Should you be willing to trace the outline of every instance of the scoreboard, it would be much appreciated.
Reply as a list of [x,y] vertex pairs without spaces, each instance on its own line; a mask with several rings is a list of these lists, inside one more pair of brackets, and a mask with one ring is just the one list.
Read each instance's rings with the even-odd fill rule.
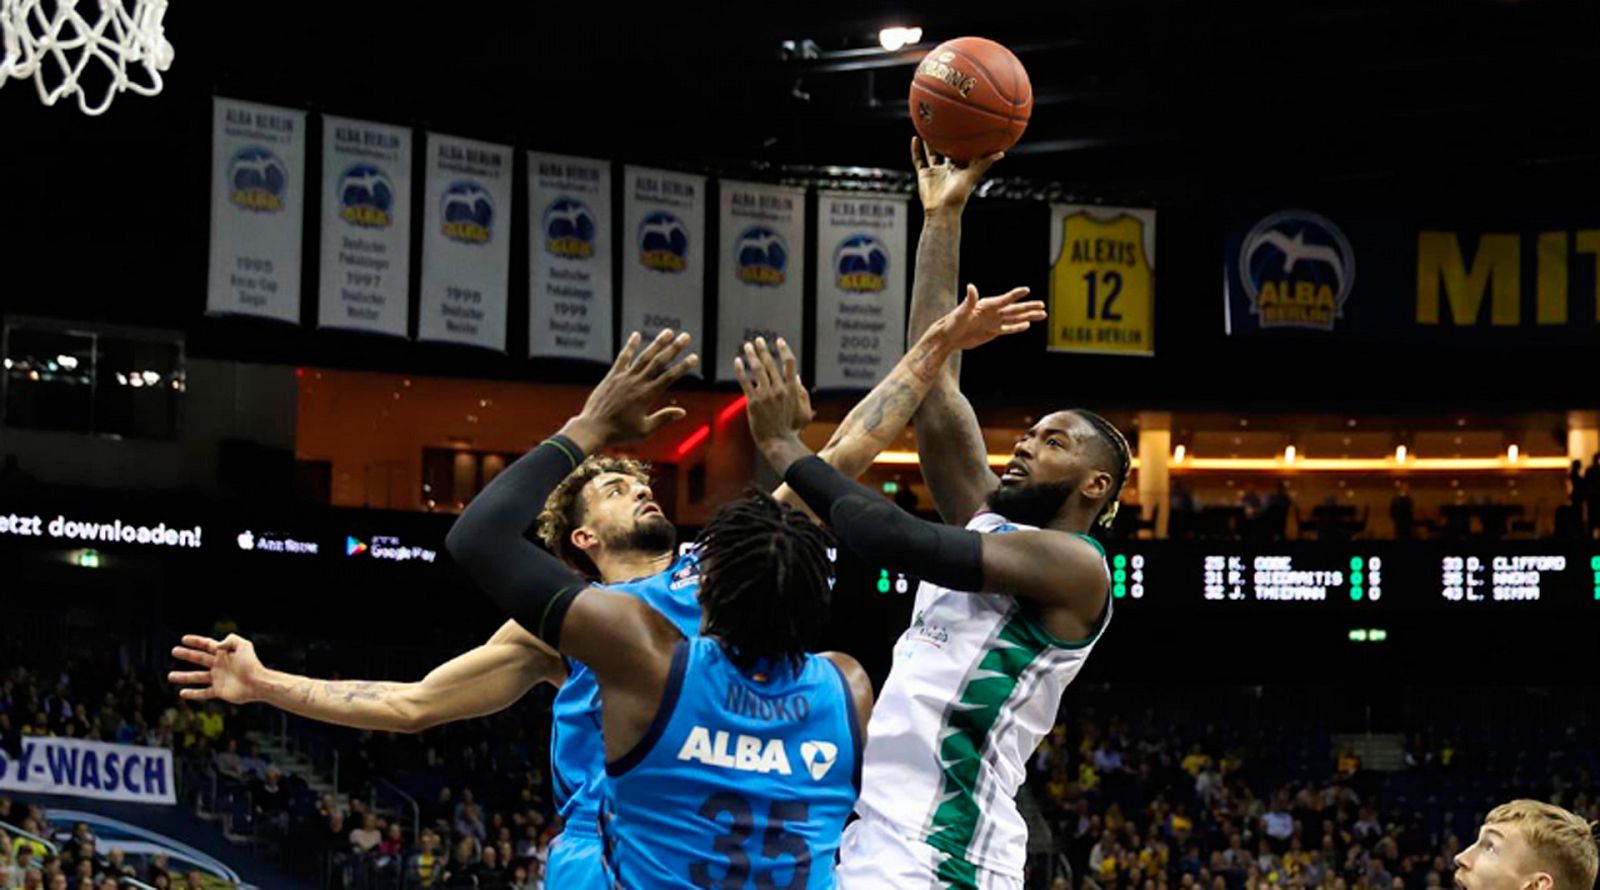
[[[1325,542],[1159,541],[1115,541],[1106,543],[1114,599],[1138,609],[1213,611],[1244,608],[1279,614],[1322,611],[1397,613],[1416,612],[1587,613],[1600,620],[1600,542],[1503,541],[1499,542],[1377,541]],[[859,563],[841,553],[834,570],[846,588],[893,596],[915,593],[915,577]]]
[[[1471,540],[1459,541],[1272,541],[1114,540],[1105,543],[1114,599],[1134,610],[1223,612],[1246,609],[1272,616],[1329,611],[1388,613],[1589,616],[1600,620],[1600,541]],[[442,544],[452,517],[383,511],[327,509],[284,515],[244,513],[239,505],[92,493],[41,497],[37,503],[0,502],[0,550],[40,549],[56,559],[71,551],[79,566],[101,565],[101,549],[113,564],[135,553],[182,563],[207,556],[258,563],[283,561],[345,565],[400,565],[414,571],[447,564]],[[914,567],[903,573],[858,561],[842,549],[829,548],[840,599],[859,594],[891,600],[913,596],[919,587]],[[679,540],[692,541],[696,530],[684,527]],[[1600,627],[1580,620],[1574,628]]]
[[1462,611],[1586,612],[1600,618],[1600,543],[1531,541],[1471,542],[1412,541],[1290,542],[1117,541],[1107,545],[1115,598],[1150,608],[1229,609],[1252,605],[1283,610]]

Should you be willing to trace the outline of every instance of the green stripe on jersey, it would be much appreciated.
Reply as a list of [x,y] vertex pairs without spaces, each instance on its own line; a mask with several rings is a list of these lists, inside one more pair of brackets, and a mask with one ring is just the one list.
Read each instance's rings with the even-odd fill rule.
[[979,890],[977,880],[977,868],[972,864],[956,857],[950,856],[939,863],[936,873],[940,890]]
[[987,651],[967,678],[956,703],[952,705],[940,732],[939,753],[942,766],[941,802],[932,815],[926,843],[954,857],[964,858],[972,843],[981,811],[975,795],[984,750],[1004,705],[1016,689],[1024,672],[1051,646],[1032,627],[1020,610],[1014,608]]

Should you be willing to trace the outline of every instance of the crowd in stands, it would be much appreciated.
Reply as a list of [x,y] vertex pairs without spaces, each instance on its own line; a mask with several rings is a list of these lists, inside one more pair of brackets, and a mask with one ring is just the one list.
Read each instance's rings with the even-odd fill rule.
[[224,718],[218,707],[195,711],[159,685],[152,693],[148,685],[128,671],[106,683],[100,671],[89,671],[89,685],[75,684],[71,669],[50,677],[18,666],[0,676],[0,747],[15,749],[19,737],[48,735],[113,743],[192,748],[203,742],[213,742],[223,736]]
[[[274,764],[247,734],[278,726],[274,715],[261,708],[239,708],[214,701],[198,705],[179,699],[162,680],[71,664],[48,673],[17,667],[0,674],[0,748],[18,757],[24,737],[41,735],[172,748],[179,766],[179,800],[223,816],[229,833],[332,888],[483,888],[487,890],[540,890],[549,843],[560,830],[546,783],[549,696],[536,694],[506,713],[417,735],[366,733],[299,723],[304,744],[338,748],[343,758],[342,796],[314,793],[306,780]],[[58,856],[23,836],[0,835],[0,889],[64,886],[70,890],[109,890],[123,873],[154,886],[177,888],[200,879],[170,872],[163,860],[151,860],[142,870],[124,864],[122,852],[66,843]],[[0,820],[38,837],[53,838],[63,827],[47,825],[42,810],[23,801],[0,798]],[[381,810],[371,802],[379,778],[423,801],[414,815],[392,797]]]
[[[42,672],[16,666],[0,674],[0,748],[10,760],[19,759],[25,737],[46,736],[174,749],[182,773],[203,769],[208,747],[224,736],[226,719],[222,707],[194,708],[174,697],[163,684],[143,680],[130,671],[80,670],[70,664],[59,671]],[[135,866],[120,848],[104,848],[85,824],[73,826],[69,837],[63,837],[64,827],[47,823],[43,809],[18,797],[0,796],[0,890],[41,887],[47,890],[112,890],[127,876],[159,888],[201,887],[203,875],[171,869],[165,856],[142,858]],[[3,828],[5,824],[20,829],[14,836]],[[57,852],[52,852],[46,841],[56,844]]]
[[486,890],[541,890],[550,842],[560,828],[540,808],[510,811],[495,809],[487,817],[471,790],[463,789],[458,800],[448,787],[441,789],[435,806],[425,807],[418,837],[413,842],[411,826],[397,817],[378,815],[360,798],[352,798],[348,813],[328,794],[321,800],[315,819],[292,829],[301,842],[298,846],[314,855],[314,864],[323,871],[324,886],[338,888],[482,888]]
[[1452,886],[1453,857],[1476,840],[1479,819],[1496,804],[1520,797],[1555,802],[1590,820],[1600,820],[1600,749],[1587,742],[1586,719],[1576,715],[1568,726],[1512,728],[1494,720],[1411,736],[1396,770],[1367,770],[1352,750],[1332,747],[1326,725],[1295,728],[1240,721],[1195,719],[1149,711],[1135,717],[1124,710],[1092,707],[1063,709],[1063,720],[1033,758],[1029,787],[1042,809],[1053,852],[1039,869],[1052,877],[1051,890],[1097,887],[1107,890],[1264,890],[1271,888],[1329,888],[1333,890],[1399,890]]
[[[541,890],[550,841],[561,829],[546,785],[549,693],[534,693],[513,709],[480,720],[440,727],[418,735],[359,732],[294,719],[289,729],[303,747],[340,753],[340,790],[348,792],[347,804],[331,793],[317,794],[300,777],[284,775],[261,756],[254,743],[226,735],[211,761],[218,785],[216,808],[232,814],[230,830],[267,840],[298,873],[319,876],[323,886],[334,888],[482,888],[486,890]],[[405,796],[381,792],[380,784]],[[414,813],[405,799],[419,802]]]
[[42,809],[0,795],[0,822],[18,826],[23,830],[14,837],[0,826],[0,890],[120,890],[125,879],[136,879],[159,890],[198,890],[215,886],[205,884],[199,871],[182,871],[172,866],[164,853],[145,858],[137,865],[119,848],[103,848],[86,823],[74,825],[70,836],[55,842],[56,852],[37,838],[50,838],[54,833],[47,824]]
[[[1326,715],[1293,717],[1281,701],[1266,702],[1251,716],[1229,713],[1215,695],[1191,695],[1205,706],[1172,707],[1105,686],[1069,690],[1060,724],[1033,758],[1026,794],[1034,804],[1031,886],[1056,890],[1299,890],[1396,890],[1450,886],[1454,855],[1476,838],[1477,822],[1493,804],[1521,796],[1547,800],[1600,820],[1600,751],[1584,710],[1559,706],[1565,725],[1497,717],[1425,729],[1405,743],[1401,761],[1382,771],[1335,745]],[[267,759],[246,732],[279,717],[266,709],[184,703],[160,685],[126,674],[98,684],[76,671],[46,674],[13,668],[0,679],[0,743],[12,751],[24,735],[44,734],[170,746],[191,766],[179,796],[188,805],[215,783],[214,809],[230,815],[232,833],[251,837],[311,880],[332,888],[538,890],[558,822],[546,781],[549,691],[538,691],[505,713],[408,735],[351,731],[302,722],[292,725],[304,745],[340,750],[345,796],[320,794]],[[200,876],[179,875],[158,858],[132,865],[82,830],[69,839],[25,801],[0,799],[0,820],[24,832],[0,835],[0,889],[110,890],[124,874],[161,888],[200,887]],[[56,855],[22,833],[58,840]]]
[[[364,810],[358,798],[354,814],[323,813],[329,855],[345,886],[364,886],[373,874],[384,876],[400,872],[403,886],[528,890],[541,887],[550,842],[561,829],[548,790],[549,693],[540,691],[506,712],[478,720],[439,727],[419,735],[330,731],[324,743],[341,746],[344,763],[352,765],[353,784],[362,788],[383,779],[419,801],[420,836],[411,847],[406,836],[408,829]],[[406,855],[387,860],[384,845],[399,846]],[[349,847],[341,849],[336,835],[350,828]]]

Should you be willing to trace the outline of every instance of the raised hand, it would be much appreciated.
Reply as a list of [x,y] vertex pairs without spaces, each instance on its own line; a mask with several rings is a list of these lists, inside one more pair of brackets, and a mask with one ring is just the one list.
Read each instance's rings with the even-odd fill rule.
[[671,385],[698,366],[698,354],[691,354],[681,362],[673,363],[689,344],[691,337],[688,333],[676,334],[668,328],[640,351],[641,336],[636,332],[631,334],[607,375],[593,390],[578,418],[592,428],[601,440],[597,445],[609,445],[645,438],[664,426],[685,416],[683,408],[667,407],[651,412],[650,408]]
[[763,338],[757,338],[753,343],[744,343],[741,356],[734,359],[735,374],[748,400],[747,415],[753,436],[758,444],[797,436],[812,419],[813,413],[809,395],[799,377],[795,358],[784,338],[776,341],[778,357],[774,357]]
[[1023,332],[1034,322],[1046,321],[1047,316],[1043,301],[1017,302],[1031,291],[1026,287],[1015,288],[1000,296],[981,298],[975,285],[969,284],[965,299],[937,324],[947,325],[947,333],[956,349],[966,350],[978,347],[1001,336]]
[[256,655],[252,642],[237,635],[230,635],[221,641],[197,635],[184,635],[181,645],[172,650],[173,658],[205,668],[198,671],[174,671],[169,674],[169,683],[186,687],[180,690],[180,697],[193,701],[220,700],[235,704],[246,704],[259,698],[259,683],[266,670]]
[[963,167],[930,149],[918,136],[911,139],[912,162],[917,174],[919,193],[925,213],[934,213],[946,210],[958,212],[964,208],[967,200],[994,164],[1005,156],[1002,152],[977,159]]

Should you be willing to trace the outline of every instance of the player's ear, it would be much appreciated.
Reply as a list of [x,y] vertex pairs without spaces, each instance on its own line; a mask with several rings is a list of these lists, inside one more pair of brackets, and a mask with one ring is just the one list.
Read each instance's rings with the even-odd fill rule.
[[599,543],[599,536],[587,526],[580,526],[570,531],[569,542],[575,547],[586,554]]
[[1092,499],[1097,499],[1105,497],[1110,493],[1113,482],[1112,477],[1109,473],[1102,471],[1093,472],[1083,490],[1084,494]]

